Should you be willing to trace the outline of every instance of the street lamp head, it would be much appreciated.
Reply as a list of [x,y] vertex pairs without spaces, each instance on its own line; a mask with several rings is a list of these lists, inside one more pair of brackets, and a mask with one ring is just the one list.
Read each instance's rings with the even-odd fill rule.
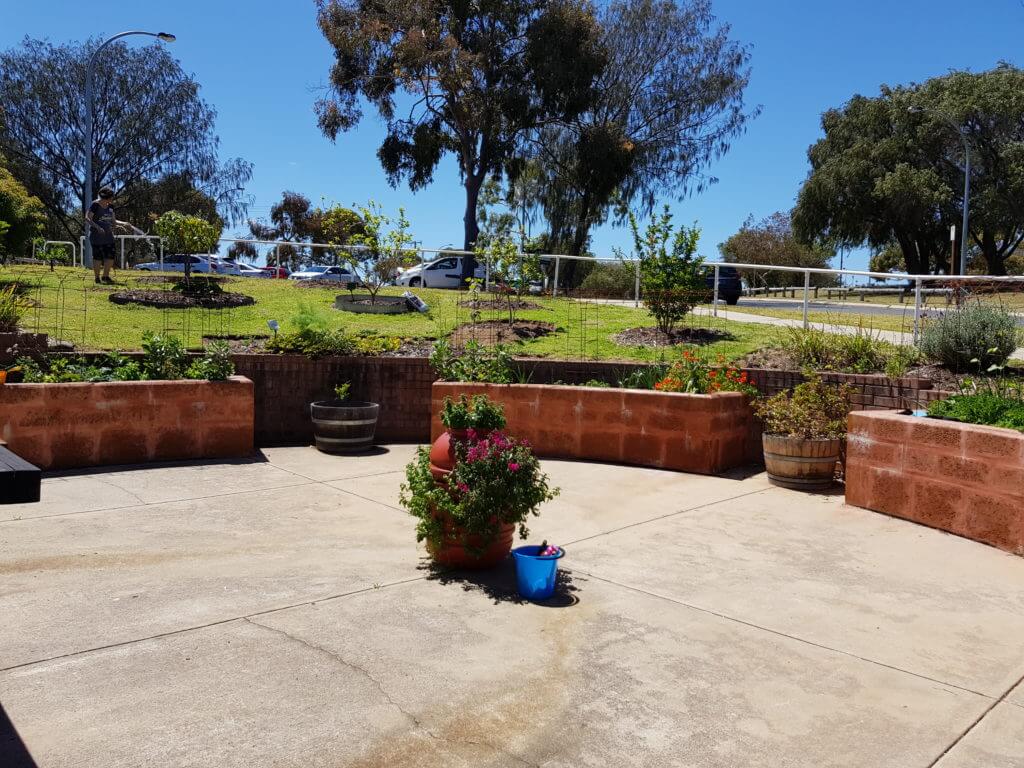
[[176,41],[176,36],[174,34],[163,32],[159,32],[156,36],[161,40],[168,43]]

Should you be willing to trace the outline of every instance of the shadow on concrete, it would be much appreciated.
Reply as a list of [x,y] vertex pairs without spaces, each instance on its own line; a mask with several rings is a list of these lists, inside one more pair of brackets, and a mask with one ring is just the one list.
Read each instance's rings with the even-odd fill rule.
[[31,756],[28,750],[0,702],[0,764],[5,768],[38,768],[37,764]]
[[256,464],[266,464],[270,461],[259,451],[250,457],[231,459],[204,459],[158,462],[122,465],[108,465],[48,471],[43,474],[47,478],[57,478],[81,476],[87,476],[95,474],[109,474],[121,472],[173,468],[178,467],[190,467],[220,465],[225,466],[238,466]]
[[565,569],[559,567],[554,595],[550,599],[542,601],[529,601],[519,595],[516,584],[515,568],[513,558],[509,557],[493,568],[479,571],[443,569],[430,561],[425,561],[419,566],[421,570],[427,572],[427,581],[434,581],[444,586],[459,585],[464,591],[483,593],[495,603],[534,604],[544,607],[559,608],[570,607],[579,603],[578,588],[574,583],[572,574]]

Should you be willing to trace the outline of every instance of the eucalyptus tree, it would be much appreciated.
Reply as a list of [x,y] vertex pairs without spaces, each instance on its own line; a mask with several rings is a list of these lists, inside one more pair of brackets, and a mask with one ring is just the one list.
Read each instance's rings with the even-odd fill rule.
[[[586,0],[356,0],[319,0],[318,23],[335,54],[328,92],[316,105],[320,129],[331,139],[359,124],[364,101],[377,110],[387,130],[377,155],[393,186],[405,179],[413,191],[428,186],[443,155],[455,155],[464,189],[463,224],[465,250],[472,250],[478,237],[477,204],[484,180],[507,172],[527,134],[546,125],[569,121],[589,107],[594,95],[594,80],[604,67],[605,59],[593,10]],[[473,275],[473,258],[463,259],[463,277]]]
[[[116,42],[105,49],[95,95],[95,123],[93,153],[93,189],[106,185],[129,198],[138,188],[171,175],[185,175],[193,186],[214,196],[220,217],[227,221],[243,219],[247,201],[241,189],[251,176],[251,164],[236,158],[221,165],[218,158],[219,142],[213,129],[216,112],[199,96],[199,84],[184,72],[178,62],[160,44],[135,48]],[[85,110],[84,87],[87,64],[100,41],[96,39],[59,45],[27,38],[17,47],[0,53],[0,152],[6,156],[12,173],[43,203],[49,215],[70,239],[77,240],[81,230],[81,197],[84,184],[85,148],[82,123]]]

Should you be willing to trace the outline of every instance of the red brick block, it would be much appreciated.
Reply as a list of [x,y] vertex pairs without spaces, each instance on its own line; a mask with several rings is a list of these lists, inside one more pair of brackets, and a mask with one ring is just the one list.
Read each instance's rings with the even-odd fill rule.
[[862,435],[849,435],[847,442],[847,459],[857,459],[876,466],[887,467],[896,467],[901,463],[903,455],[903,444],[879,442]]
[[968,454],[1010,460],[1024,460],[1024,434],[994,428],[978,427],[965,433],[965,449]]
[[201,458],[237,458],[251,455],[254,451],[253,426],[249,424],[232,427],[224,427],[212,428],[201,435]]
[[60,469],[93,466],[98,465],[97,454],[98,433],[94,432],[76,431],[53,434],[50,439],[50,447],[51,459],[50,464],[40,468],[53,469]]
[[919,444],[934,446],[943,449],[948,452],[959,454],[963,448],[963,430],[957,425],[926,419],[917,419],[912,426],[911,440]]
[[982,460],[941,454],[938,457],[938,476],[945,478],[954,479],[961,485],[982,486],[987,485],[990,472],[988,463]]
[[963,530],[953,531],[969,538],[989,544],[1008,552],[1017,553],[1024,551],[1024,510],[1019,499],[1006,496],[975,491],[968,491],[965,499],[966,511]]
[[943,454],[938,453],[932,448],[909,444],[904,446],[902,461],[902,467],[905,472],[923,475],[930,477],[937,477],[939,470],[939,459]]
[[162,429],[156,432],[153,438],[152,459],[158,461],[166,461],[192,458],[201,455],[199,433],[189,429],[173,428],[175,429]]
[[845,500],[848,505],[871,509],[871,499],[873,476],[871,467],[859,461],[848,461],[845,470]]
[[96,457],[96,463],[102,465],[132,464],[150,460],[152,456],[148,444],[147,434],[131,427],[114,426],[106,429],[100,434]]
[[960,517],[964,509],[965,492],[957,486],[932,480],[919,480],[914,482],[914,505],[910,518],[925,525],[949,531],[955,531],[961,523]]
[[664,465],[665,457],[665,439],[660,433],[643,433],[632,431],[625,434],[622,439],[622,461],[635,465],[659,468]]
[[871,468],[871,508],[884,513],[901,517],[907,517],[911,514],[914,507],[914,488],[904,475],[897,471],[889,469]]

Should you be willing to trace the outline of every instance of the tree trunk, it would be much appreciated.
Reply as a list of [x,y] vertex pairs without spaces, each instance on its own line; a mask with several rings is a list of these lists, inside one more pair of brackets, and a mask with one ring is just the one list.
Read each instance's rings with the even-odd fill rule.
[[[467,175],[465,180],[466,202],[464,217],[464,241],[463,250],[468,251],[473,251],[479,235],[479,226],[477,218],[478,199],[484,176]],[[466,255],[462,260],[461,281],[460,288],[464,288],[473,277],[476,269],[476,260],[470,255]]]
[[988,273],[993,276],[1004,276],[1006,272],[1004,256],[1000,252],[997,246],[995,234],[990,231],[983,231],[982,236],[982,249],[984,258],[988,267]]

